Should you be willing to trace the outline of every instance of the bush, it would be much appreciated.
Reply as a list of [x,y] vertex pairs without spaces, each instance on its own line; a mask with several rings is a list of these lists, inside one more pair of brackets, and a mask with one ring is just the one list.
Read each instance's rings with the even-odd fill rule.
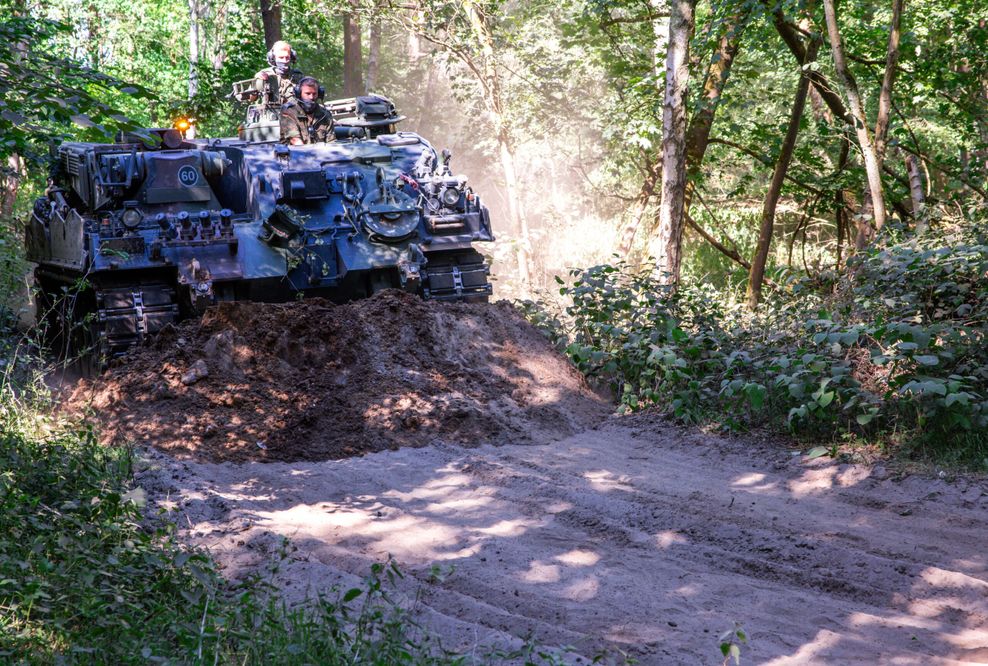
[[131,483],[132,454],[128,449],[102,447],[89,427],[57,425],[21,400],[31,392],[6,382],[0,385],[0,662],[42,664],[212,663],[229,664],[435,664],[458,663],[410,620],[407,612],[387,596],[390,579],[400,574],[392,563],[375,565],[362,585],[293,609],[285,606],[260,578],[236,589],[221,578],[208,554],[180,545],[168,516],[146,516],[143,491]]
[[732,429],[772,424],[814,437],[908,431],[915,435],[969,433],[988,426],[988,279],[988,248],[983,225],[971,225],[899,243],[887,242],[855,257],[843,277],[826,282],[792,281],[783,293],[771,294],[757,313],[750,313],[739,302],[705,284],[684,284],[672,294],[647,270],[636,270],[623,263],[573,270],[570,285],[557,278],[566,307],[559,313],[544,303],[523,305],[530,319],[560,345],[582,372],[611,386],[623,412],[657,405],[685,422],[717,421]]

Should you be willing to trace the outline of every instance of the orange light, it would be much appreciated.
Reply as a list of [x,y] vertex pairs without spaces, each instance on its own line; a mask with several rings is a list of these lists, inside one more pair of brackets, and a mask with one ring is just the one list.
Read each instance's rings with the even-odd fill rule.
[[174,124],[175,128],[183,131],[188,130],[191,124],[188,119],[182,118],[176,120]]

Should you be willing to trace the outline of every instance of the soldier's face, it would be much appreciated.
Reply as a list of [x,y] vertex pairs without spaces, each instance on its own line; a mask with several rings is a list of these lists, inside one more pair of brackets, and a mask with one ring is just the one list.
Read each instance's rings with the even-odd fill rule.
[[291,56],[291,51],[289,47],[279,47],[273,51],[273,53],[275,60],[278,64],[286,64],[290,62]]
[[300,92],[300,99],[307,101],[313,101],[317,99],[318,95],[318,89],[314,86],[306,85],[301,87]]

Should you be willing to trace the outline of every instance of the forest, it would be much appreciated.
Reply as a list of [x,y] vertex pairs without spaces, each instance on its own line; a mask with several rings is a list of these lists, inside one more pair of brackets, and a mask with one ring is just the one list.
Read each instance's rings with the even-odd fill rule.
[[[320,80],[329,101],[375,92],[391,99],[404,119],[399,126],[451,151],[453,165],[490,206],[496,242],[480,248],[491,268],[495,300],[508,300],[622,414],[659,414],[670,423],[733,436],[766,433],[820,457],[856,461],[873,456],[915,469],[983,474],[988,468],[988,4],[979,0],[250,0],[0,0],[0,321],[3,335],[0,482],[0,657],[33,663],[305,663],[299,653],[320,663],[474,663],[433,650],[385,590],[403,574],[396,563],[378,564],[360,584],[308,614],[284,609],[257,590],[229,589],[209,556],[183,546],[165,520],[148,522],[131,479],[140,457],[129,448],[102,447],[91,423],[64,420],[44,379],[50,362],[32,324],[31,269],[24,254],[24,223],[48,185],[53,153],[63,141],[111,141],[118,132],[189,123],[196,138],[234,136],[245,114],[231,87],[267,66],[267,51],[280,39],[292,43],[300,70]],[[570,663],[528,643],[515,651],[488,655],[493,663]],[[727,660],[746,653],[744,630],[737,627],[718,644]],[[103,583],[80,582],[80,571],[99,566],[112,571]],[[148,639],[141,618],[154,618],[157,636]]]

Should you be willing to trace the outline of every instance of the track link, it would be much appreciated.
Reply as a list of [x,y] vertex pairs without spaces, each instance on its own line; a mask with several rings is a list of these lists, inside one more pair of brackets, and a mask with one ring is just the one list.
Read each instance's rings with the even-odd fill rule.
[[179,312],[175,291],[170,285],[158,283],[107,287],[96,289],[98,345],[98,351],[108,359],[120,356],[133,346],[141,344],[148,335],[160,331],[164,326],[177,320]]

